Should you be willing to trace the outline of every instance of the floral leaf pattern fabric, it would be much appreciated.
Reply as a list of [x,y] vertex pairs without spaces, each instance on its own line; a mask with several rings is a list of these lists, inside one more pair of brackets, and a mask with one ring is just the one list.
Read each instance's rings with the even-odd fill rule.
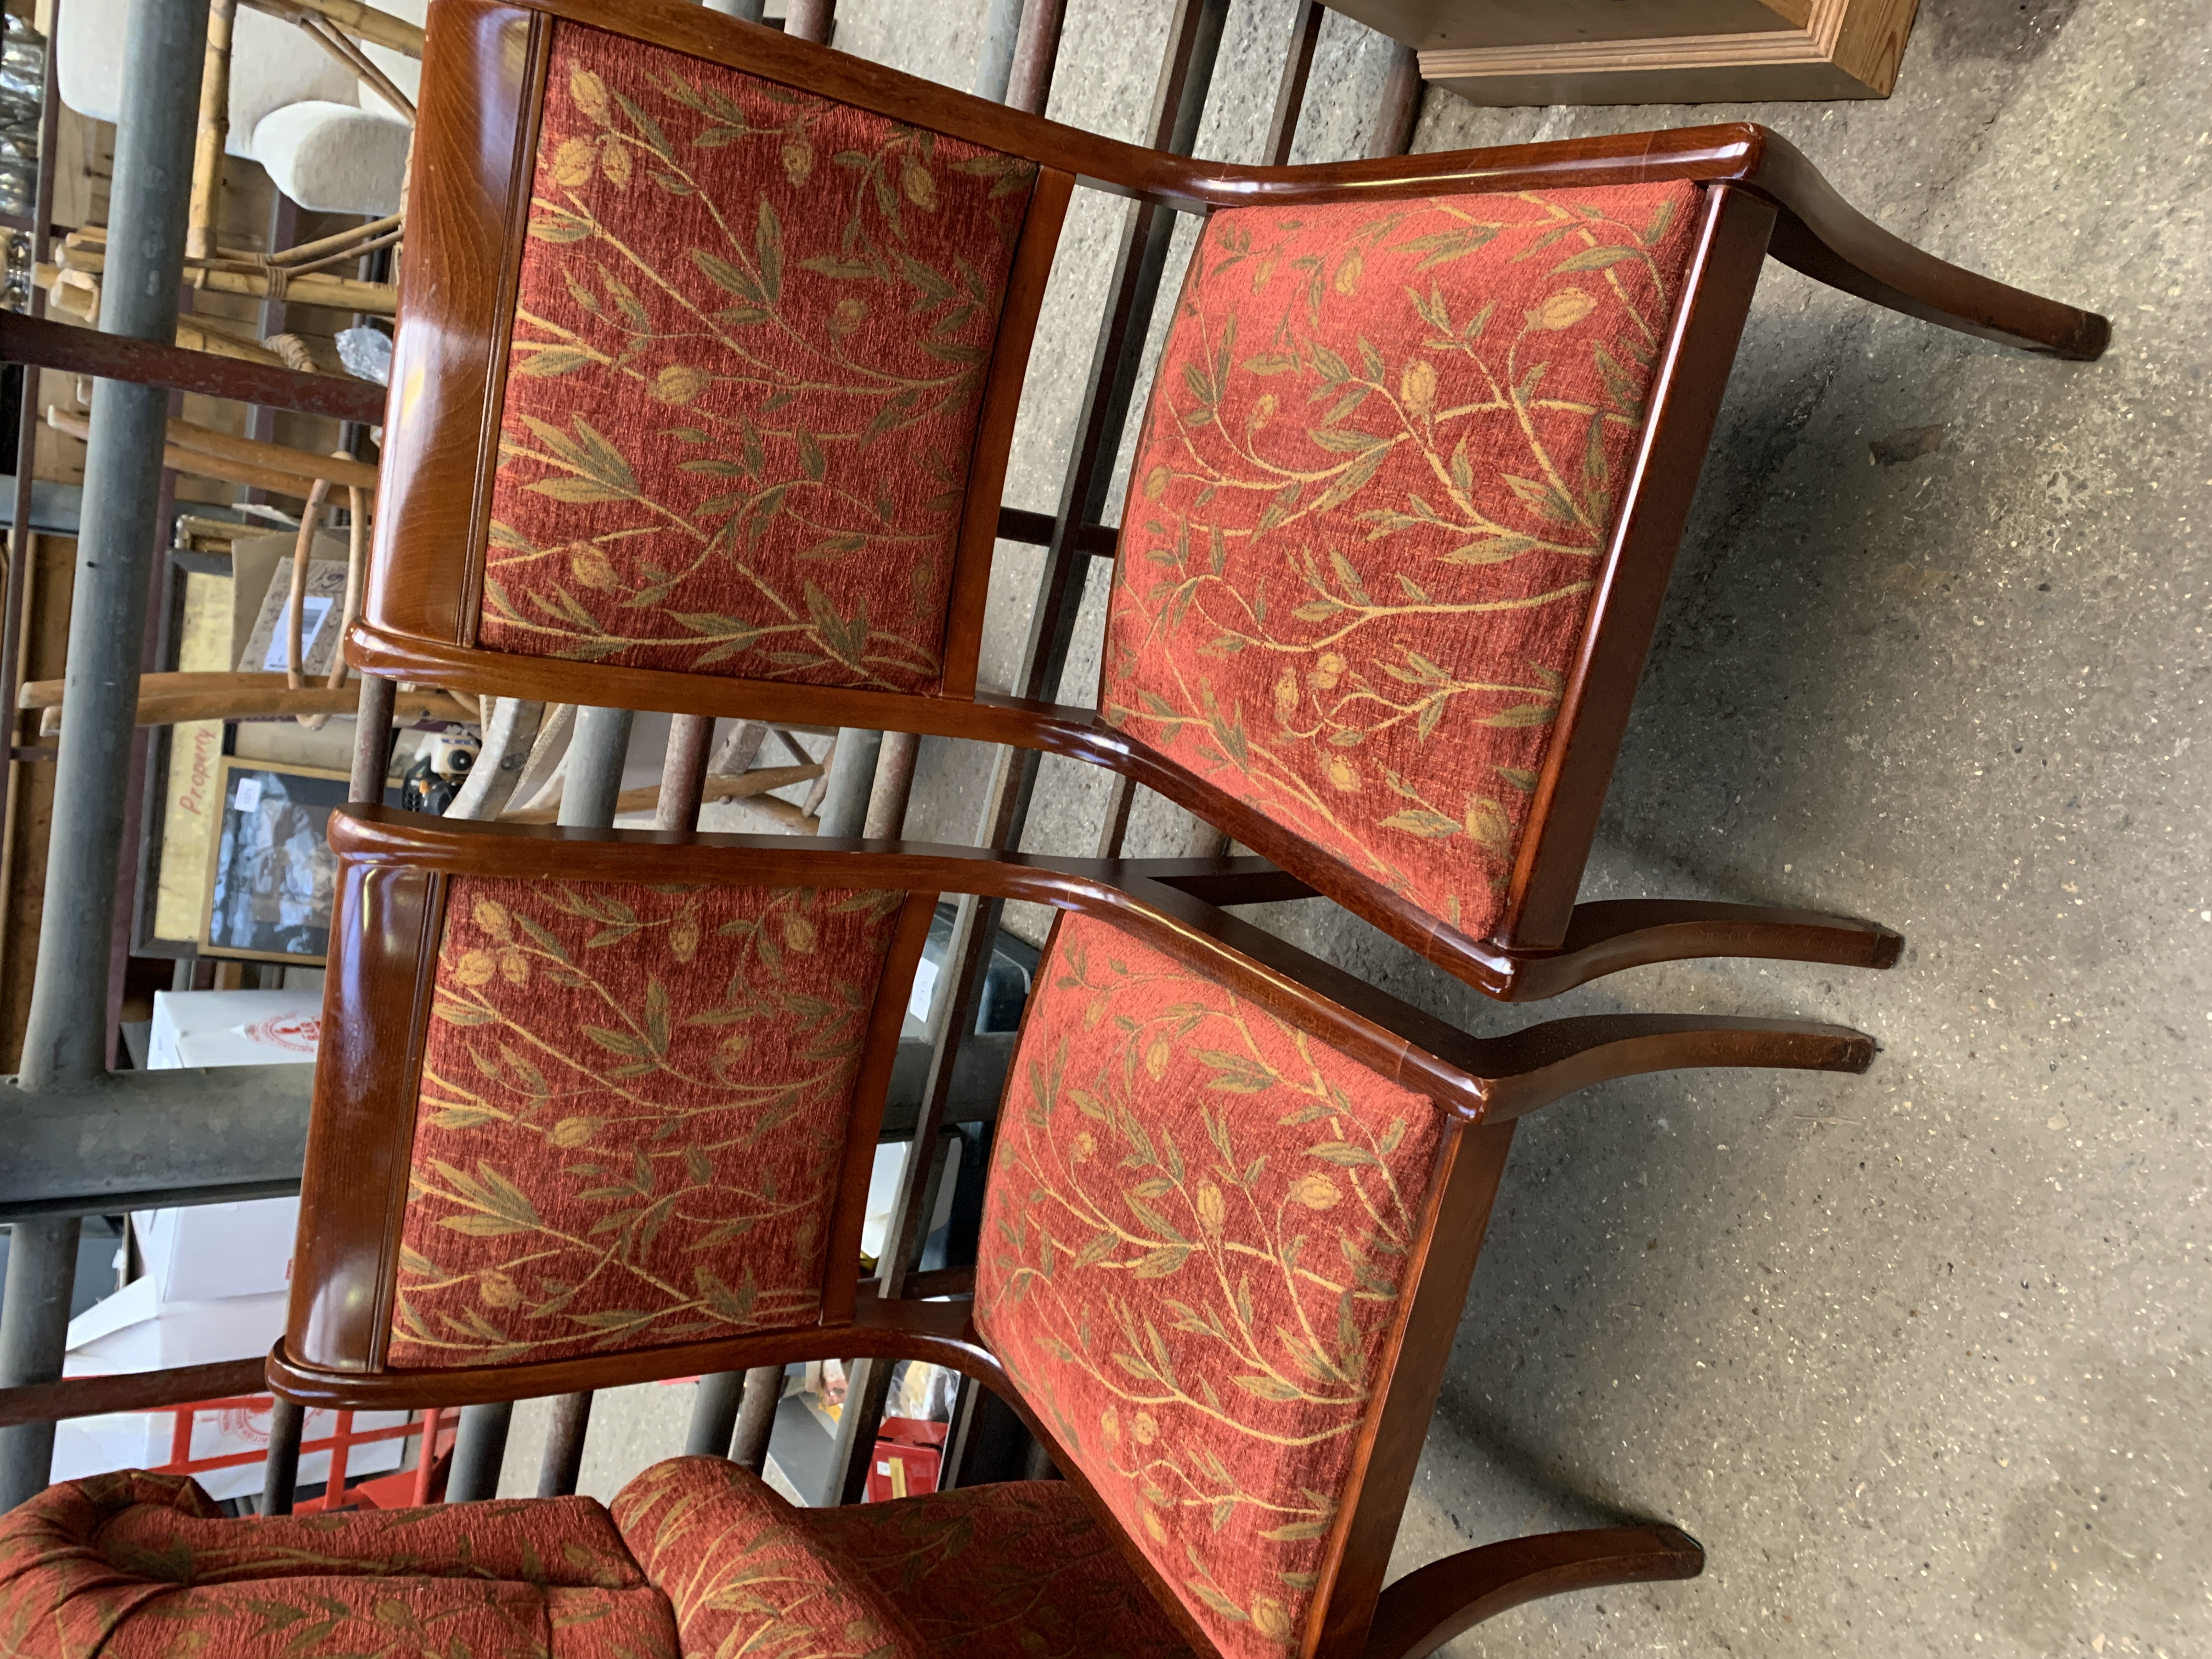
[[938,1659],[1191,1659],[1192,1650],[1073,1486],[1057,1480],[997,1482],[909,1498],[809,1510],[803,1516],[817,1537],[835,1547],[898,1607]]
[[674,1344],[815,1321],[854,1079],[901,892],[541,882],[458,877],[449,889],[420,1091],[388,1363],[398,1369],[499,1364]]
[[1164,346],[1123,520],[1101,702],[1107,719],[1472,938],[1492,927],[1577,646],[1692,239],[1695,186],[1674,184],[1220,211],[1207,222]]
[[999,1123],[975,1296],[976,1322],[1014,1381],[1224,1654],[1274,1659],[1303,1642],[1354,1454],[1395,1328],[1404,1261],[1419,1226],[1441,1129],[1433,1105],[1279,1022],[1225,988],[1095,920],[1066,915],[1039,972]]
[[127,1471],[52,1487],[0,1520],[0,1651],[39,1659],[166,1659],[204,1653],[228,1659],[322,1659],[398,1652],[470,1655],[470,1659],[580,1659],[619,1652],[635,1659],[677,1659],[676,1634],[665,1600],[648,1584],[601,1506],[574,1498],[240,1521],[223,1518],[190,1478]]
[[836,1550],[816,1539],[805,1512],[795,1510],[751,1473],[719,1457],[668,1459],[627,1484],[612,1505],[617,1524],[652,1581],[670,1601],[685,1656],[757,1656],[757,1659],[924,1659],[925,1648],[897,1609]]
[[928,693],[939,684],[945,609],[974,432],[1012,257],[1035,178],[1032,164],[653,46],[564,22],[556,27],[506,385],[478,643],[492,650],[674,671]]

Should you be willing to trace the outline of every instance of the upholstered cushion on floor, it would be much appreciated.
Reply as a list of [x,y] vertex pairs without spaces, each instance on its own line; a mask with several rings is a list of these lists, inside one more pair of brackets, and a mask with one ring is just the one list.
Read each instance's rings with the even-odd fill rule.
[[389,1357],[392,1366],[428,1368],[564,1358],[808,1322],[817,1316],[823,1261],[867,1015],[902,894],[894,892],[548,883],[470,877],[451,884],[424,1058]]
[[1100,921],[1067,913],[1037,974],[999,1125],[975,1297],[976,1322],[1011,1376],[1206,1632],[1226,1654],[1273,1659],[1302,1638],[1327,1561],[1383,1359],[1398,1334],[1400,1265],[1416,1237],[1441,1128],[1432,1103],[1279,1023],[1258,1006]]
[[563,22],[556,27],[506,387],[479,641],[493,650],[669,670],[927,693],[939,684],[945,601],[981,393],[1036,169],[1028,163],[645,44]]
[[1472,937],[1490,929],[1580,640],[1693,235],[1693,185],[1677,184],[1222,211],[1208,220],[1164,347],[1123,520],[1101,705],[1109,720]]
[[677,1635],[664,1598],[647,1583],[603,1509],[588,1498],[538,1500],[242,1522],[224,1518],[191,1479],[128,1471],[55,1486],[0,1519],[0,1651],[29,1659],[304,1659],[394,1650],[468,1655],[470,1659],[577,1659],[626,1650],[639,1659],[674,1659]]
[[937,1659],[1188,1659],[1192,1650],[1128,1565],[1115,1539],[1068,1483],[1055,1480],[986,1485],[894,1501],[800,1511],[812,1533],[850,1559],[899,1608]]

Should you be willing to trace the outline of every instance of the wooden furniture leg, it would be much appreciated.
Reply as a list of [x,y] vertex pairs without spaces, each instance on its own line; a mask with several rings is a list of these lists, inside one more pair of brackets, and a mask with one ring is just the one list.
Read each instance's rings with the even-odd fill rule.
[[1702,1573],[1705,1554],[1697,1540],[1672,1525],[1563,1531],[1501,1541],[1458,1553],[1423,1567],[1386,1588],[1380,1599],[1365,1650],[1365,1659],[1421,1659],[1475,1625],[1526,1601],[1555,1595],[1613,1585],[1692,1578]]
[[1877,969],[1893,967],[1902,955],[1903,936],[1877,923],[1815,912],[1694,900],[1638,899],[1577,904],[1561,944],[1553,950],[1508,949],[1515,970],[1506,1000],[1538,1000],[1626,968],[1707,957],[1780,959]]

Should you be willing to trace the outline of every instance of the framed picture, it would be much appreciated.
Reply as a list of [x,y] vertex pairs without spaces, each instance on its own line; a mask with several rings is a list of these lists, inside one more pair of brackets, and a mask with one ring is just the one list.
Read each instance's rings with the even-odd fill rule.
[[203,955],[322,967],[326,960],[333,905],[335,860],[326,841],[330,811],[348,799],[349,778],[343,772],[223,757],[220,764],[198,951]]

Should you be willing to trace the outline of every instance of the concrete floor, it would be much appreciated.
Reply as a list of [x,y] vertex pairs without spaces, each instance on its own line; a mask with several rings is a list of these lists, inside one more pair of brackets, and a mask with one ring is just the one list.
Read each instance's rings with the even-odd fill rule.
[[[1775,125],[1879,222],[1943,256],[2112,315],[2114,348],[2094,366],[2032,359],[1876,310],[1771,266],[1759,292],[1592,864],[1584,896],[1700,895],[1867,915],[1907,933],[1908,959],[1888,975],[1716,962],[1625,973],[1542,1011],[1690,1010],[1830,1018],[1875,1033],[1883,1052],[1863,1079],[1688,1073],[1591,1090],[1523,1125],[1401,1538],[1400,1568],[1496,1537],[1620,1516],[1666,1517],[1699,1536],[1711,1563],[1700,1581],[1532,1604],[1459,1641],[1458,1656],[1770,1653],[2188,1656],[2212,1652],[2212,1388],[2203,1360],[2212,1298],[2203,1061],[2212,1018],[2212,857],[2203,828],[2212,743],[2200,744],[2212,577],[2199,550],[2209,501],[2206,194],[2212,15],[2198,0],[1925,0],[1893,100],[1869,104],[1486,111],[1432,94],[1416,147],[1436,149],[1749,117]],[[1120,204],[1079,201],[1040,336],[1007,499],[1054,507]],[[1147,99],[1165,0],[1074,0],[1051,113],[1088,129],[1133,137]],[[981,1],[844,0],[841,46],[964,88],[972,74]],[[1477,1030],[1518,1024],[1360,924],[1312,902],[1266,918],[1298,942]],[[1257,152],[1284,45],[1288,0],[1236,0],[1201,150],[1243,160]],[[1385,44],[1333,16],[1299,144],[1300,160],[1358,154]],[[605,1396],[586,1480],[598,1492],[681,1443],[682,1389]],[[987,757],[929,744],[912,832],[969,840]],[[1028,845],[1090,851],[1103,783],[1051,761]],[[986,678],[1012,675],[1035,557],[1004,549]],[[1174,849],[1181,815],[1149,802],[1131,850]],[[1085,696],[1096,675],[1098,616],[1087,617],[1066,695]],[[1933,453],[1877,465],[1877,440],[1940,426]],[[526,1410],[509,1480],[526,1489],[537,1443]]]

